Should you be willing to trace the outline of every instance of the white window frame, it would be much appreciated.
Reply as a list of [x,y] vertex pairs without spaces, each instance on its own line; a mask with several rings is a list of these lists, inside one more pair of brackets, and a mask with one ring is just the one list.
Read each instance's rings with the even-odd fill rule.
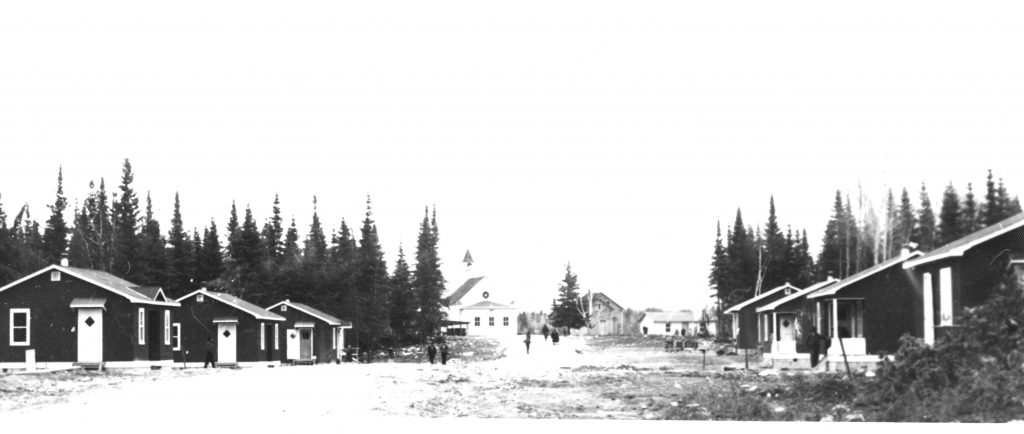
[[265,350],[266,345],[265,340],[265,324],[261,322],[259,323],[260,333],[260,350]]
[[201,293],[196,296],[196,301],[200,303],[204,302],[204,294]]
[[[25,308],[11,308],[9,315],[9,346],[29,346],[31,341],[31,309]],[[14,340],[14,330],[16,329],[14,322],[14,316],[19,313],[24,313],[26,317],[25,327],[20,326],[16,328],[25,328],[26,333],[24,342],[18,342]]]
[[145,308],[138,308],[138,341],[139,345],[145,345]]
[[280,335],[279,330],[279,324],[275,322],[274,327],[274,347],[275,351],[280,349],[280,344],[279,346],[280,341],[279,339]]
[[505,316],[507,317],[503,317],[503,326],[505,326],[505,327],[509,326],[509,317]]
[[495,317],[489,317],[488,326],[491,327],[495,326]]
[[52,270],[50,273],[50,281],[53,282],[57,282],[61,281],[61,272],[57,270]]
[[171,327],[172,337],[173,351],[181,351],[181,330],[180,323],[172,323]]
[[169,310],[165,310],[164,315],[164,345],[171,345],[171,319]]
[[283,305],[280,307],[280,311],[283,312],[287,312],[287,305]]
[[474,326],[480,326],[480,317],[474,317]]

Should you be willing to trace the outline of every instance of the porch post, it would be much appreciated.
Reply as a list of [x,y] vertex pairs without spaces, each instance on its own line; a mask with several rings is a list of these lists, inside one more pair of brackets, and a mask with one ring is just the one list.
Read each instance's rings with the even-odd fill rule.
[[934,319],[934,306],[932,280],[932,274],[927,272],[923,274],[922,290],[923,288],[923,313],[924,323],[923,336],[925,344],[929,345],[933,345],[935,340],[934,329],[935,322]]
[[944,326],[949,326],[953,325],[952,275],[950,267],[941,268],[939,273],[940,287],[940,324]]
[[833,337],[839,338],[838,315],[838,299],[832,299],[832,319],[831,323],[832,327]]
[[772,312],[772,328],[774,335],[772,336],[774,336],[773,340],[775,341],[779,341],[779,334],[780,336],[779,328],[779,324],[777,318],[777,314],[774,312]]
[[821,334],[827,332],[823,328],[822,308],[821,307],[822,301],[815,301],[816,315],[816,327]]

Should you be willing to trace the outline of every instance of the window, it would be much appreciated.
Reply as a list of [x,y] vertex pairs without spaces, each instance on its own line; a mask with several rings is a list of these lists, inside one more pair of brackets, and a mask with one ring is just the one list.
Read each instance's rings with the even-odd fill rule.
[[172,336],[171,336],[173,348],[174,351],[181,351],[180,323],[173,323],[171,328],[172,332]]
[[10,309],[10,335],[9,344],[12,346],[28,346],[30,343],[30,309]]
[[287,305],[282,305],[280,309],[281,312],[286,312],[287,310]]
[[843,338],[863,338],[863,320],[864,304],[863,300],[838,300],[838,315],[837,324],[839,336]]
[[171,321],[170,314],[169,310],[165,310],[164,315],[164,345],[171,345]]
[[503,320],[503,326],[509,326],[509,317],[504,317]]
[[198,294],[196,298],[196,301],[200,303],[204,302],[204,294]]
[[494,326],[495,324],[494,317],[489,317],[489,326]]
[[138,313],[138,341],[139,345],[145,345],[145,312],[144,308],[139,308]]
[[475,317],[474,320],[474,326],[480,326],[480,317]]
[[665,325],[665,331],[666,333],[671,332],[671,323],[668,323],[668,321]]
[[61,279],[61,272],[55,270],[50,272],[50,281],[54,281],[54,282],[62,280]]
[[274,326],[274,347],[275,351],[280,349],[279,342],[279,324],[275,323]]
[[261,350],[265,350],[265,345],[266,347],[265,340],[265,327],[264,323],[259,323],[260,335],[259,342],[260,340],[260,348]]

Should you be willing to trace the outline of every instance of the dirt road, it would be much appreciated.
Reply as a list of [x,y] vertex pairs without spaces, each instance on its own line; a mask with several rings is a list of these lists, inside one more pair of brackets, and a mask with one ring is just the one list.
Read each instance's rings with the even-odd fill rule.
[[[652,348],[594,348],[584,338],[568,337],[555,347],[537,335],[527,356],[521,336],[503,341],[504,357],[497,360],[465,363],[458,356],[446,366],[423,363],[389,363],[300,366],[265,369],[220,370],[204,375],[190,375],[95,389],[68,398],[67,402],[20,410],[4,415],[5,423],[46,424],[53,428],[72,428],[69,432],[133,421],[168,432],[191,431],[198,423],[266,431],[273,427],[282,429],[336,427],[373,421],[391,423],[438,423],[422,417],[581,418],[642,419],[653,391],[642,383],[645,371],[663,373],[679,367],[678,356],[669,355]],[[661,381],[663,387],[680,389],[681,384]]]

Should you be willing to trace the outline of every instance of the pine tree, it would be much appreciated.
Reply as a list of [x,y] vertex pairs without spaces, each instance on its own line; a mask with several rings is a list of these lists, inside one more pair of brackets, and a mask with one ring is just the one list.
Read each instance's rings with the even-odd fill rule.
[[814,280],[814,276],[818,274],[816,265],[810,253],[807,232],[803,230],[799,241],[797,247],[795,255],[799,266],[799,277],[797,281],[802,283],[801,287],[809,286]]
[[114,273],[124,277],[130,281],[139,281],[146,275],[146,271],[135,261],[138,257],[141,247],[137,238],[138,214],[138,199],[132,186],[134,176],[129,160],[125,159],[123,164],[119,198],[113,205],[112,223],[113,227],[112,251],[111,259],[112,263],[111,268]]
[[373,348],[378,345],[385,339],[391,336],[390,323],[388,316],[389,306],[390,281],[379,240],[377,230],[372,217],[371,202],[368,195],[366,216],[361,229],[360,247],[358,252],[357,269],[354,281],[360,304],[359,317],[360,323],[355,327]]
[[168,234],[168,243],[170,244],[169,261],[170,266],[169,281],[167,285],[168,295],[176,298],[187,294],[194,284],[191,272],[194,266],[193,262],[194,258],[191,241],[184,229],[180,206],[180,197],[176,191],[170,230]]
[[67,207],[67,200],[64,196],[62,182],[63,184],[62,167],[59,168],[57,186],[56,197],[53,205],[50,205],[51,215],[47,222],[43,237],[43,252],[44,260],[51,264],[58,263],[58,262],[68,246],[68,241],[67,239],[69,231],[64,219],[64,213]]
[[261,249],[261,241],[258,229],[250,207],[247,204],[244,218],[241,229],[237,233],[237,237],[238,259],[245,272],[250,273],[258,271],[263,257],[263,249]]
[[392,294],[389,298],[392,300],[390,317],[392,328],[399,339],[404,342],[413,342],[416,332],[414,322],[417,316],[416,311],[417,304],[412,285],[412,275],[408,264],[405,259],[404,251],[400,245],[398,259],[396,263],[394,272],[391,277]]
[[588,325],[588,319],[584,316],[582,304],[579,293],[578,276],[572,272],[571,265],[567,264],[566,273],[560,286],[558,292],[558,297],[553,303],[549,319],[554,327],[559,328],[578,329]]
[[282,223],[282,218],[280,214],[280,207],[279,196],[275,194],[272,211],[272,216],[265,224],[262,232],[262,236],[266,249],[266,257],[274,259],[281,258],[284,253],[284,246],[281,238],[284,234],[284,229]]
[[729,294],[726,298],[726,307],[753,296],[753,292],[757,277],[757,252],[753,238],[743,223],[741,211],[737,209],[736,219],[730,235],[726,249],[729,267],[727,275],[727,290]]
[[110,216],[107,193],[105,187],[105,181],[102,177],[98,191],[94,191],[90,198],[92,207],[89,211],[92,232],[87,238],[92,245],[90,249],[93,267],[105,271],[111,271],[112,222]]
[[315,263],[322,263],[326,257],[326,251],[327,247],[326,238],[319,219],[317,211],[317,199],[314,195],[313,200],[314,209],[310,229],[305,242],[304,254],[306,261],[311,261]]
[[166,240],[162,235],[159,223],[154,217],[150,195],[147,191],[144,224],[138,237],[139,251],[139,258],[136,262],[144,270],[137,275],[137,283],[153,286],[165,285],[169,279],[169,265],[167,256],[165,252]]
[[956,190],[951,181],[944,191],[940,213],[938,227],[938,241],[936,246],[941,246],[947,244],[960,238],[964,235],[961,231],[963,227],[961,216],[960,200]]
[[[358,248],[354,237],[345,220],[342,219],[339,231],[332,237],[331,271],[331,277],[333,293],[330,298],[336,307],[336,312],[346,318],[356,318],[361,305],[359,301],[359,293],[355,288],[355,277],[358,260]],[[295,246],[296,253],[299,247]]]
[[229,257],[237,261],[238,257],[237,248],[238,250],[238,239],[240,227],[236,205],[236,204],[233,200],[232,203],[229,219],[227,226],[228,235],[228,240],[227,249]]
[[981,219],[979,213],[978,206],[973,193],[972,185],[968,183],[966,195],[960,217],[960,228],[959,233],[963,236],[973,233],[981,229]]
[[445,288],[445,280],[440,268],[441,263],[438,251],[438,233],[435,207],[434,220],[428,219],[428,210],[424,209],[424,216],[421,223],[417,241],[416,264],[412,279],[412,284],[420,313],[418,321],[420,337],[430,336],[437,332],[445,319],[442,296]]
[[298,246],[298,238],[297,229],[294,217],[292,217],[291,224],[286,234],[283,246],[285,261],[297,263],[301,257],[301,253]]
[[930,200],[924,183],[922,183],[920,195],[921,204],[921,208],[918,213],[918,222],[915,228],[914,240],[919,243],[919,249],[926,252],[932,250],[936,245],[936,227],[934,211],[932,209]]

